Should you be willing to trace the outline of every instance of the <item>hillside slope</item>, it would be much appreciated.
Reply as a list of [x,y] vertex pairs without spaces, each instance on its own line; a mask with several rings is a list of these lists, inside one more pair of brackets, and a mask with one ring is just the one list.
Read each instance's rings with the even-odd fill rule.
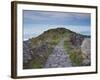
[[[22,42],[24,43],[23,50],[23,52],[24,50],[23,55],[29,55],[25,57],[24,60],[23,64],[24,68],[23,66],[24,69],[39,68],[44,68],[47,63],[49,59],[49,56],[56,53],[58,54],[61,51],[62,51],[62,55],[63,53],[65,57],[65,55],[70,57],[66,57],[70,60],[71,65],[69,66],[82,66],[84,65],[83,62],[85,59],[83,52],[82,53],[81,48],[82,42],[83,42],[85,38],[91,38],[88,36],[82,35],[67,29],[63,28],[57,28],[55,29],[51,29],[46,31],[40,35],[38,37],[29,39],[27,42],[26,41]],[[55,47],[56,48],[59,47],[59,51],[57,48],[58,53],[55,51]],[[61,45],[64,48],[62,49],[61,49]],[[25,46],[25,45],[27,45],[26,49]],[[28,41],[29,43],[28,45],[27,43]],[[66,61],[68,59],[64,60]],[[60,45],[58,44],[61,43]],[[26,64],[25,62],[26,60]],[[64,62],[66,63],[68,62],[66,62]],[[58,66],[60,66],[59,64]]]

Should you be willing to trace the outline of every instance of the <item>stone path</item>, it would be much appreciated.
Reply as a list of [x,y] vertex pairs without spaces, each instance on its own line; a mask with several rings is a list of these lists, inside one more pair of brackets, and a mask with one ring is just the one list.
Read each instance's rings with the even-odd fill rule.
[[50,54],[44,67],[45,68],[52,68],[65,67],[71,67],[72,65],[71,61],[67,52],[64,51],[64,46],[63,48],[64,43],[64,39],[62,40],[61,40],[59,44],[55,46],[55,47],[52,53],[51,52],[51,56]]

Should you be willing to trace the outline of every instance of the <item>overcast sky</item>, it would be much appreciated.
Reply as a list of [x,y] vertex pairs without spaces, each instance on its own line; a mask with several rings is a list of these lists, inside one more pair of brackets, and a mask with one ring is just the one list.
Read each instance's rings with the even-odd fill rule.
[[67,29],[69,29],[78,33],[80,33],[86,35],[90,35],[90,31],[91,21],[90,22],[91,15],[88,13],[81,13],[65,12],[56,12],[48,11],[44,11],[24,10],[23,13],[23,28],[24,30],[23,39],[26,40],[32,37],[35,37],[39,35],[45,31],[52,28],[63,27]]

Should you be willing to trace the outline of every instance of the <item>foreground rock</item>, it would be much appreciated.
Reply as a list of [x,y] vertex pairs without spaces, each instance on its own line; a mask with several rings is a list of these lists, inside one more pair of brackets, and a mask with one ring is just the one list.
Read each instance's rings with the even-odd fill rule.
[[85,38],[83,42],[82,41],[81,50],[84,55],[83,65],[90,65],[91,63],[91,52],[90,54],[91,50],[91,43],[90,38]]

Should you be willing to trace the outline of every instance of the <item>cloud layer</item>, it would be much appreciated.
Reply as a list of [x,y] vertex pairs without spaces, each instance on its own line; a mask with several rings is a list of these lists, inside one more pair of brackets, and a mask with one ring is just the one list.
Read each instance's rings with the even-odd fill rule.
[[56,25],[54,24],[58,25],[56,24],[61,25],[61,24],[64,25],[90,25],[90,14],[88,13],[79,13],[65,12],[58,12],[44,11],[36,11],[32,10],[34,11],[29,11],[25,10],[24,12],[23,10],[24,17],[23,15],[24,20],[24,24],[47,24]]
[[39,35],[45,31],[52,28],[63,27],[64,27],[71,30],[76,32],[79,33],[87,35],[90,35],[90,31],[91,21],[90,22],[91,18],[91,14],[87,13],[81,13],[65,12],[60,12],[44,11],[37,11],[31,10],[33,11],[29,10],[24,10],[23,13],[23,24],[24,34],[23,36],[24,40],[28,39],[32,37],[35,37]]

